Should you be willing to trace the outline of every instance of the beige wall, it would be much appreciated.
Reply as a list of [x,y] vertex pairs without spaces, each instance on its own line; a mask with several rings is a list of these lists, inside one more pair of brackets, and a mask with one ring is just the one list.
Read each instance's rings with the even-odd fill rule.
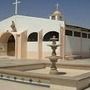
[[27,56],[27,32],[26,31],[22,33],[21,36],[21,56],[22,58],[26,58]]
[[81,44],[80,40],[81,42],[80,38],[76,37],[69,36],[65,36],[65,49],[66,55],[69,54],[67,55],[72,54],[80,54],[80,49],[81,45],[79,44]]
[[27,58],[30,59],[38,59],[38,42],[27,42]]
[[0,56],[6,56],[7,54],[7,44],[5,43],[0,43]]
[[23,58],[27,58],[27,32],[23,32],[19,34],[17,34],[17,39],[16,43],[17,47],[16,48],[17,58],[19,59]]
[[90,39],[86,38],[82,38],[76,37],[72,36],[74,37],[70,36],[65,36],[65,55],[72,56],[70,55],[75,55],[79,56],[77,55],[84,57],[90,57]]

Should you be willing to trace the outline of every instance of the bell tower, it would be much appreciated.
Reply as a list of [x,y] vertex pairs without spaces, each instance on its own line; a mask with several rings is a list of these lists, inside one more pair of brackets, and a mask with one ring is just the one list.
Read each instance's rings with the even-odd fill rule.
[[60,11],[59,10],[59,4],[57,2],[56,6],[56,10],[51,14],[50,19],[53,20],[62,20],[63,18],[63,17]]

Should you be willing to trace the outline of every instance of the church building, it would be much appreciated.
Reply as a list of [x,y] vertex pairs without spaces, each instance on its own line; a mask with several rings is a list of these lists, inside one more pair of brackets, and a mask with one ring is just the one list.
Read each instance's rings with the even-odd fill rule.
[[52,38],[54,35],[57,39],[57,44],[61,45],[60,46],[57,50],[57,55],[61,57],[59,58],[65,59],[82,58],[86,58],[90,57],[90,29],[85,28],[77,26],[70,25],[66,24],[64,20],[63,21],[63,16],[61,12],[57,9],[50,15],[49,19],[44,18],[40,18],[28,16],[19,15],[15,15],[6,19],[2,21],[0,21],[0,57],[6,56],[7,57],[12,57],[18,59],[35,59],[39,60],[43,59],[43,60],[47,59],[46,57],[51,55],[52,50],[51,49],[51,48],[47,46],[47,45],[51,43],[50,38]]

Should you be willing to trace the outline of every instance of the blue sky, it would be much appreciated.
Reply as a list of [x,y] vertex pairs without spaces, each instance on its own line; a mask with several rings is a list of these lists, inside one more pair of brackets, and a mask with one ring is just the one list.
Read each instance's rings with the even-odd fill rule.
[[[50,14],[54,11],[56,7],[56,3],[59,3],[59,10],[63,13],[65,20],[68,24],[71,24],[80,26],[90,28],[90,0],[18,0],[21,1],[21,4],[18,5],[18,14],[20,15],[24,15],[36,17],[48,18]],[[13,15],[14,15],[14,8],[15,8],[13,4],[12,3],[16,1],[14,0],[0,0],[0,20],[2,20]]]

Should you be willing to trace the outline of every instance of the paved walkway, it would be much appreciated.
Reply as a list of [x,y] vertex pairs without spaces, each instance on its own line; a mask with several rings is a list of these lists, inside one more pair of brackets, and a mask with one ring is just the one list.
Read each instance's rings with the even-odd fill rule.
[[0,90],[50,90],[50,88],[46,87],[39,86],[28,84],[26,84],[15,82],[10,81],[6,80],[0,80]]
[[[23,65],[33,64],[38,63],[50,63],[50,61],[48,60],[30,60],[22,59],[24,60],[11,59],[0,59],[0,67],[10,66]],[[61,60],[58,60],[58,63],[61,64],[71,64],[74,65],[72,64],[81,65],[90,65],[90,59],[81,59],[83,60],[77,59],[79,60],[63,60],[65,61]]]

